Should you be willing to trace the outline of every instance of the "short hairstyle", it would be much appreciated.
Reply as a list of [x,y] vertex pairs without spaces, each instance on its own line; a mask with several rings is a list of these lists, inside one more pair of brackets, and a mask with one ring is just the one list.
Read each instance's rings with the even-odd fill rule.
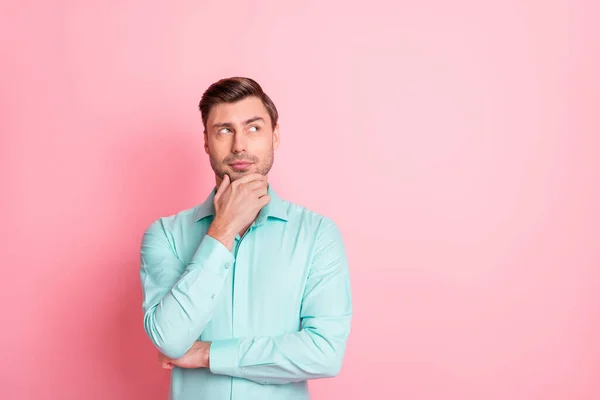
[[262,102],[267,110],[271,120],[272,128],[276,126],[278,119],[278,113],[275,105],[270,98],[256,81],[250,78],[242,77],[232,77],[219,80],[211,85],[204,93],[199,104],[199,108],[201,113],[203,123],[206,129],[207,120],[212,107],[220,103],[231,103],[239,101],[252,96],[258,97]]

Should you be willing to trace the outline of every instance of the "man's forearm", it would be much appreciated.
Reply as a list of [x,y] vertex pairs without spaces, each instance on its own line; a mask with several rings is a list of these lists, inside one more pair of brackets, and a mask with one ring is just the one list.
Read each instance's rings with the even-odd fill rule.
[[209,365],[211,372],[250,380],[263,384],[282,384],[336,376],[340,371],[345,351],[351,315],[343,317],[337,317],[328,321],[319,321],[327,330],[322,329],[308,328],[301,331],[277,336],[265,336],[213,341],[210,346],[209,359]]
[[210,368],[213,373],[251,380],[263,384],[281,384],[336,376],[340,370],[346,344],[345,333],[337,340],[325,339],[319,334],[307,330],[274,337],[256,337],[239,339],[221,340],[210,342],[196,341],[190,349],[179,359],[166,359],[168,363],[181,368]]
[[[201,334],[212,317],[215,302],[234,261],[233,255],[217,240],[207,235],[203,239],[190,264],[186,266],[183,273],[165,262],[179,262],[178,260],[172,261],[167,254],[154,252],[156,245],[152,236],[146,236],[144,249],[148,249],[144,257],[145,264],[142,270],[142,279],[145,297],[144,308],[144,327],[147,334],[157,348],[164,354],[173,359],[181,358]],[[166,280],[176,278],[173,284]]]

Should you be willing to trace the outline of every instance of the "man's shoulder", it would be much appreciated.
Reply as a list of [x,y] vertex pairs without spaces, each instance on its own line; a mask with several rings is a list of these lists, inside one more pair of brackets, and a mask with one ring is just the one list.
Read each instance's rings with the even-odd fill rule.
[[336,225],[332,218],[329,217],[306,206],[286,200],[282,200],[286,207],[289,220],[291,222],[310,229],[318,230],[322,225],[332,226]]
[[158,231],[167,232],[191,225],[194,221],[199,205],[171,214],[167,214],[156,219],[146,228],[146,233],[155,233]]

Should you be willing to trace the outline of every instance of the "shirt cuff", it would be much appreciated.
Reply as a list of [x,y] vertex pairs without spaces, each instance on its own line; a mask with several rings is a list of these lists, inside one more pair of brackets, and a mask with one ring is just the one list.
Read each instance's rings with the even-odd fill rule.
[[223,267],[227,270],[233,265],[235,258],[230,250],[218,240],[209,235],[205,235],[193,256],[191,260],[191,264],[197,264],[205,266],[210,266]]
[[235,377],[242,377],[238,359],[239,345],[239,339],[227,339],[225,340],[216,340],[211,342],[209,353],[209,359],[210,371],[215,374],[225,375]]

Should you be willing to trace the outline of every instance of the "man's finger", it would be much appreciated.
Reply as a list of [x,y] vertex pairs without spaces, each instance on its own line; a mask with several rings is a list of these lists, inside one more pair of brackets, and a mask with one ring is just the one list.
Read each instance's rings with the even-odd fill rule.
[[252,194],[258,198],[259,198],[268,194],[268,189],[263,187],[259,187],[261,188],[254,189],[252,193],[254,193]]
[[260,180],[254,180],[256,181],[252,181],[247,184],[248,189],[252,190],[263,189],[268,189],[268,184],[266,181]]
[[214,198],[217,199],[222,195],[230,184],[230,179],[229,175],[225,174],[220,185],[215,194]]
[[271,200],[271,197],[269,195],[265,195],[259,198],[259,204],[263,205],[261,206],[263,207],[267,205]]

